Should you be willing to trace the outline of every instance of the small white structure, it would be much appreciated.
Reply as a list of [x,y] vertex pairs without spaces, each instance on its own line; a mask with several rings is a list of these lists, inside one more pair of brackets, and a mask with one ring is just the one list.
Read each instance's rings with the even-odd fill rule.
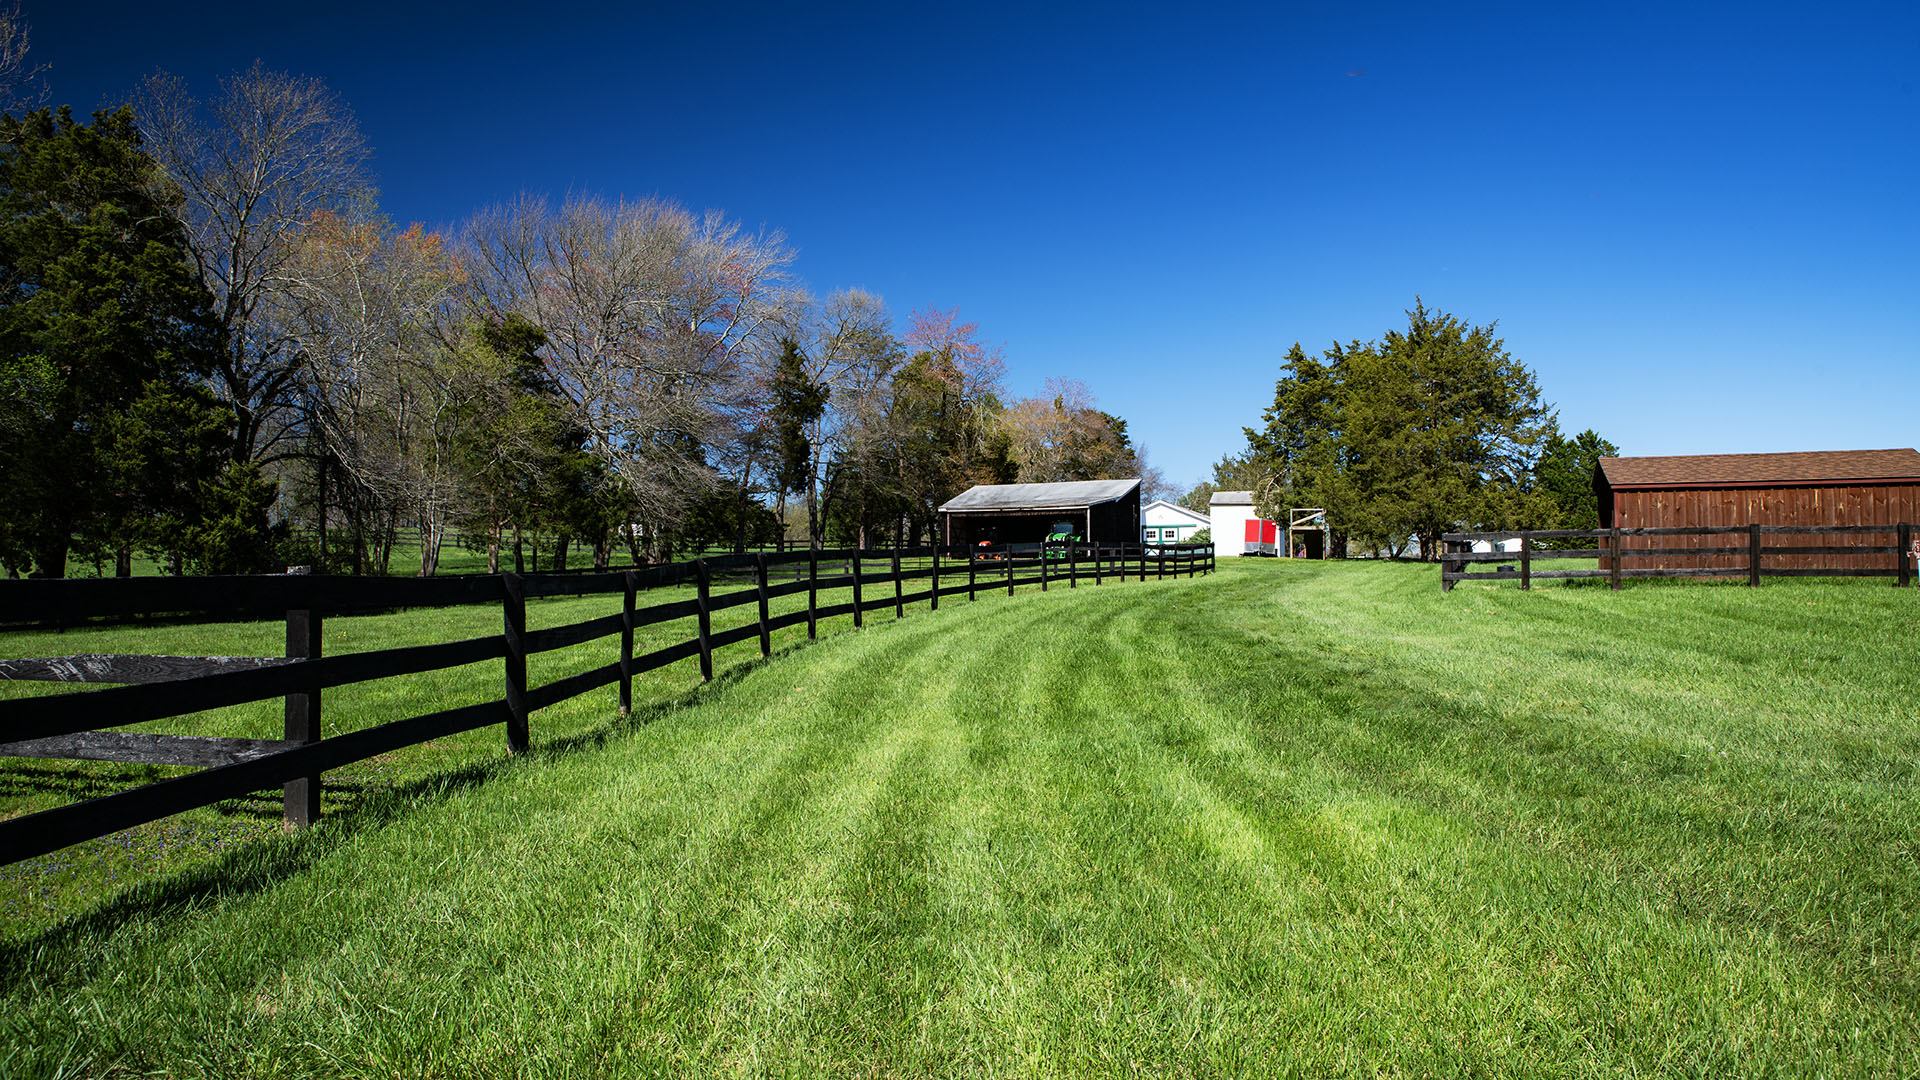
[[1252,491],[1215,491],[1209,499],[1210,521],[1216,557],[1249,554],[1276,554],[1275,524],[1257,517]]
[[1189,542],[1195,533],[1212,525],[1209,518],[1166,500],[1156,500],[1142,508],[1142,542],[1146,544]]

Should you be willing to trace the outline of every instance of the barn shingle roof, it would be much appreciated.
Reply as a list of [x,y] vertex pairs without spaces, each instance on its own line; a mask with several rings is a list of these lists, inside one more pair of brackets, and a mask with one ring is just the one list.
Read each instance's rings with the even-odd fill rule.
[[1058,510],[1083,508],[1121,499],[1139,487],[1139,478],[1029,484],[976,485],[940,506],[939,512],[974,511]]
[[1830,483],[1853,481],[1920,480],[1920,452],[1910,448],[1876,450],[1600,458],[1600,469],[1608,485],[1614,488],[1641,487]]

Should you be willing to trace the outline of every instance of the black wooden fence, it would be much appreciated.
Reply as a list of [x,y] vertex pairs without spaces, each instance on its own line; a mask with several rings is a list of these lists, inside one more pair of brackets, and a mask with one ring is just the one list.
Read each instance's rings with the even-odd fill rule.
[[[280,787],[289,825],[310,825],[319,815],[322,776],[329,770],[427,740],[499,724],[513,753],[527,750],[531,712],[617,682],[620,713],[629,712],[634,675],[697,657],[703,678],[712,679],[714,650],[754,640],[767,657],[773,631],[805,624],[812,639],[821,620],[849,614],[857,627],[866,612],[926,601],[936,612],[941,598],[1039,585],[1041,589],[1212,572],[1211,544],[1048,547],[1022,544],[993,550],[938,548],[757,553],[612,572],[381,579],[304,575],[0,581],[0,625],[61,624],[155,616],[285,617],[284,657],[173,657],[106,654],[0,661],[0,679],[121,684],[108,689],[0,700],[0,756],[83,759],[198,766],[199,771],[0,822],[0,864],[11,863],[211,803]],[[321,698],[327,688],[494,660],[504,663],[504,694],[497,700],[415,716],[323,738]],[[323,629],[327,615],[471,604],[500,604],[502,633],[464,640],[330,656],[323,652]],[[104,730],[276,697],[285,700],[285,739],[251,740]],[[616,635],[622,638],[618,661],[529,687],[527,656]],[[619,610],[580,622],[529,632],[525,612],[529,597],[621,595]],[[690,618],[696,622],[691,638],[639,655],[634,654],[635,628]],[[695,597],[639,607],[642,589],[693,582]],[[714,611],[757,603],[757,619],[726,631],[712,629]],[[770,600],[805,593],[805,608],[773,617]],[[821,605],[821,591],[849,588],[852,601]],[[715,579],[745,583],[733,592],[714,589]],[[789,568],[792,579],[775,581],[773,570]],[[865,586],[892,587],[869,598]]]
[[[1758,586],[1762,577],[1892,577],[1897,587],[1908,587],[1914,579],[1915,553],[1912,523],[1856,526],[1764,526],[1674,527],[1460,533],[1444,534],[1441,561],[1443,591],[1451,590],[1457,582],[1472,580],[1517,581],[1524,590],[1535,579],[1607,578],[1616,591],[1624,579],[1663,577],[1747,577],[1749,586]],[[1604,559],[1609,565],[1598,569],[1534,570],[1532,563],[1544,559]],[[1633,546],[1624,542],[1637,537],[1705,537],[1692,545],[1676,542],[1663,546]],[[1598,540],[1594,547],[1551,550],[1534,548],[1537,540]],[[1768,544],[1769,536],[1832,537],[1840,541],[1816,544]],[[1855,565],[1818,567],[1780,564],[1830,556],[1849,558]],[[1474,541],[1499,542],[1520,539],[1518,551],[1470,551]],[[1850,538],[1892,534],[1897,540],[1893,545],[1845,542]],[[1467,565],[1503,564],[1496,570],[1466,570]],[[1720,563],[1716,565],[1671,565],[1675,560]]]

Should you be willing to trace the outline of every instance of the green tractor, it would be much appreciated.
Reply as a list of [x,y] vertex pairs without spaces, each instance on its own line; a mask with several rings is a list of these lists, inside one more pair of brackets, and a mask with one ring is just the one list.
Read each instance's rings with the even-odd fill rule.
[[1044,542],[1044,557],[1050,561],[1069,559],[1073,546],[1084,542],[1083,538],[1076,534],[1076,523],[1063,520],[1054,522]]

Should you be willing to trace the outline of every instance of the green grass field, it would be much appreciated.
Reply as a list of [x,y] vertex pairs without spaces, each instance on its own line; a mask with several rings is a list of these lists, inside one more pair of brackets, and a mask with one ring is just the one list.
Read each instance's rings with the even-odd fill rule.
[[[338,812],[306,835],[278,836],[265,800],[244,837],[123,867],[133,886],[71,864],[91,845],[8,869],[0,975],[0,1074],[243,1076],[707,1075],[1892,1076],[1920,1074],[1920,722],[1912,632],[1920,595],[1871,581],[1502,588],[1468,584],[1442,596],[1433,566],[1238,560],[1210,578],[983,598],[786,650],[764,665],[747,646],[712,687],[681,667],[647,687],[658,706],[621,723],[600,694],[535,715],[536,752],[506,761],[496,731],[417,750],[339,797]],[[387,708],[497,693],[497,664],[340,704],[342,724]],[[370,647],[421,632],[398,616],[329,626],[329,647]],[[276,627],[157,628],[207,646]],[[55,796],[3,765],[11,811]],[[497,612],[433,614],[490,631]],[[537,606],[543,625],[599,612]],[[600,661],[586,645],[550,673]],[[270,724],[272,710],[204,722]],[[48,641],[6,640],[14,654],[44,652]]]

